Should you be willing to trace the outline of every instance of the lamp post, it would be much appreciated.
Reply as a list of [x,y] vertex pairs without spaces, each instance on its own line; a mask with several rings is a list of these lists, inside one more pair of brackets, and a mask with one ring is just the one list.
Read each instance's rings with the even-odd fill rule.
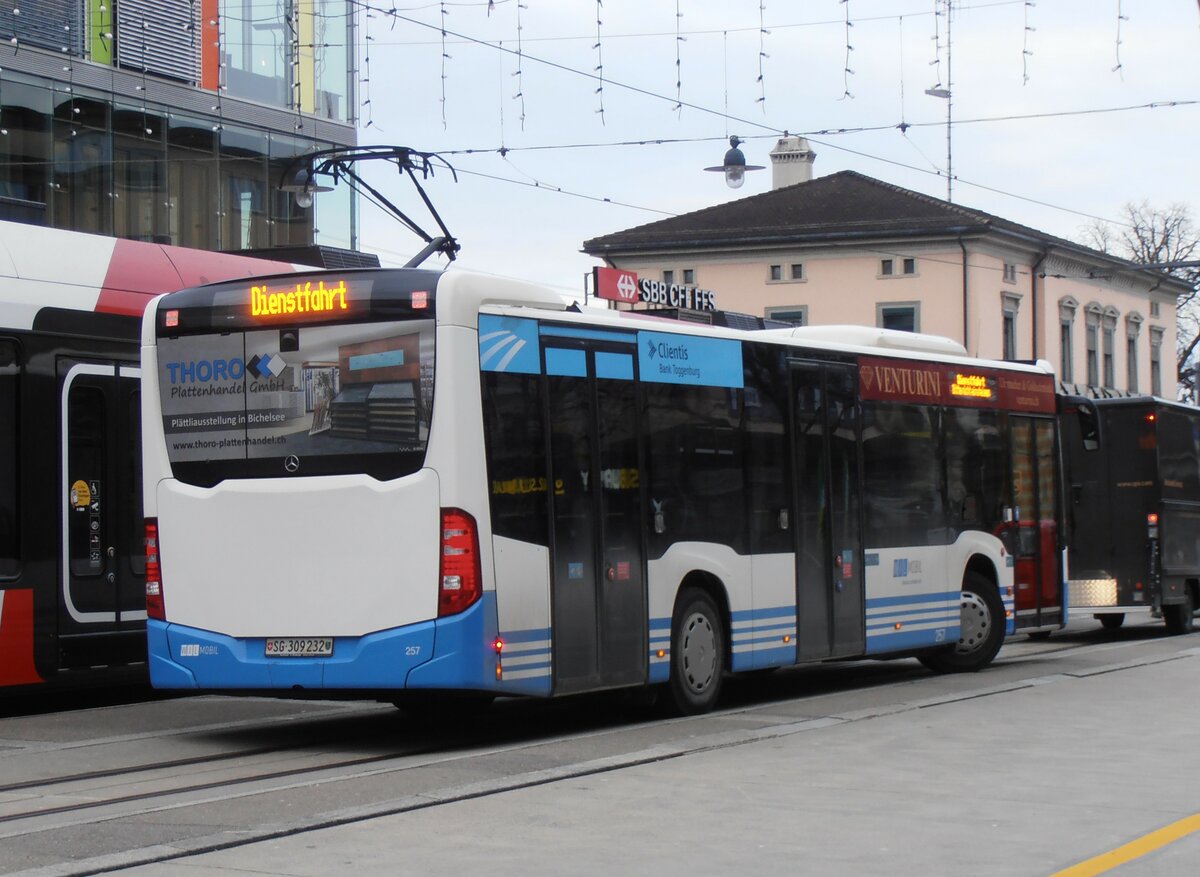
[[736,135],[729,138],[730,148],[726,153],[722,165],[705,168],[706,171],[724,173],[727,186],[733,189],[740,188],[743,184],[746,171],[763,169],[763,166],[747,165],[744,153],[738,148],[742,141]]

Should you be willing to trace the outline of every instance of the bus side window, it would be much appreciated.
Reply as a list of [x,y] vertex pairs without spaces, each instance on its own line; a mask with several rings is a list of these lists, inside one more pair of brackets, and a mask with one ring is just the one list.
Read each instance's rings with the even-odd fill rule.
[[1100,422],[1096,407],[1089,401],[1081,400],[1075,409],[1076,416],[1083,449],[1087,451],[1096,451],[1101,447]]

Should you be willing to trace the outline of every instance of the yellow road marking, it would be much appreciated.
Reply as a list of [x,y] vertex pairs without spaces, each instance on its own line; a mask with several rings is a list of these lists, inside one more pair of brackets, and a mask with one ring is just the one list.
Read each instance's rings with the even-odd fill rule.
[[1107,852],[1055,873],[1050,877],[1095,877],[1176,841],[1187,835],[1200,830],[1200,813],[1180,820]]

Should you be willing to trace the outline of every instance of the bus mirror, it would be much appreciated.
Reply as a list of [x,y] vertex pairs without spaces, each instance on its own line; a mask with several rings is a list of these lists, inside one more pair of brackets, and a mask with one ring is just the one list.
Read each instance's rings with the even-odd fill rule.
[[665,521],[663,511],[655,511],[653,518],[654,533],[661,534],[665,532]]
[[786,531],[789,527],[789,510],[785,508],[779,511],[778,520],[779,529]]
[[299,350],[299,329],[280,329],[279,348],[280,352],[295,352]]

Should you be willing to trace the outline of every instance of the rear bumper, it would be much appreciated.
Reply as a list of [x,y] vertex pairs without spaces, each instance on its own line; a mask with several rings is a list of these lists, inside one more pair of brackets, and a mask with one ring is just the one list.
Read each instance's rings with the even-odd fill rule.
[[496,636],[494,595],[487,591],[479,602],[456,616],[371,633],[360,637],[336,637],[330,658],[282,658],[265,656],[265,638],[241,638],[151,619],[147,624],[151,685],[161,689],[278,691],[289,690],[397,690],[402,688],[496,690],[496,656],[491,644]]

